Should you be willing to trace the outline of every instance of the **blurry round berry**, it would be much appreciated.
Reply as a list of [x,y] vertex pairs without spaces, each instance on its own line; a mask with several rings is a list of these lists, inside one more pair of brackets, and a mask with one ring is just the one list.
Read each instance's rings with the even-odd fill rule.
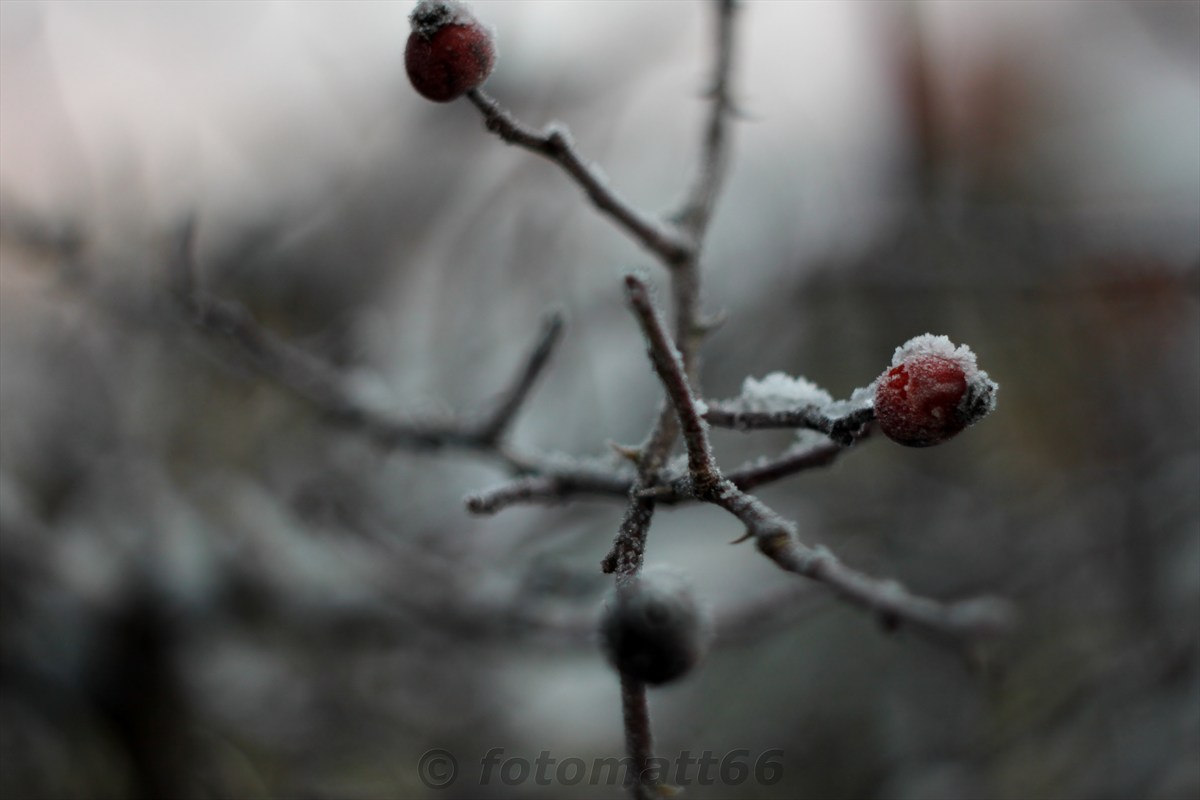
[[621,673],[651,685],[661,685],[682,678],[702,659],[712,638],[711,620],[695,596],[688,581],[681,573],[666,569],[651,569],[623,584],[618,585],[608,600],[600,621],[601,644],[611,665]]
[[955,347],[947,337],[925,334],[909,341],[896,350],[891,367],[875,381],[874,410],[881,431],[892,440],[907,446],[920,447],[936,445],[950,438],[981,419],[994,409],[997,386],[986,373],[977,368],[974,354],[966,345]]
[[490,74],[495,63],[496,53],[492,33],[480,23],[464,5],[456,0],[421,0],[410,16],[412,29],[406,45],[405,64],[409,79],[416,91],[424,97],[435,102],[448,102],[481,85]]

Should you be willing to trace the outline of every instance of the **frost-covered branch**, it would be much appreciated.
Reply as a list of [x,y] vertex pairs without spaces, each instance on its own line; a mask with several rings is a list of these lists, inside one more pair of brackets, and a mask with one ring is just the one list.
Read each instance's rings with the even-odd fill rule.
[[[677,491],[687,490],[698,500],[711,503],[728,511],[746,526],[745,538],[754,538],[760,551],[784,569],[825,584],[844,599],[875,613],[891,627],[903,622],[925,632],[954,640],[996,634],[1010,624],[1011,612],[1003,601],[987,598],[947,604],[913,594],[897,581],[874,578],[845,566],[832,552],[822,546],[810,547],[800,542],[795,525],[721,475],[713,459],[705,427],[679,357],[650,300],[645,284],[632,275],[626,278],[627,293],[647,339],[651,360],[681,421],[689,462],[689,480],[672,487]],[[652,491],[640,496],[647,500],[654,495]]]
[[[725,478],[741,491],[749,491],[759,486],[766,485],[806,470],[828,466],[847,450],[846,446],[826,440],[815,442],[799,442],[773,458],[762,457],[725,473]],[[660,504],[669,505],[695,501],[689,474],[667,476],[661,486],[646,490],[642,493]],[[858,438],[859,442],[868,436],[871,429],[867,427]]]
[[618,580],[627,579],[636,575],[642,568],[646,538],[655,508],[654,501],[632,491],[625,515],[619,527],[613,547],[602,563],[602,570],[607,574],[616,574]]
[[746,525],[746,537],[754,539],[759,550],[783,569],[825,584],[839,596],[851,603],[874,613],[889,627],[905,624],[936,638],[953,642],[995,635],[1011,626],[1013,613],[1008,603],[1000,599],[987,597],[947,603],[916,595],[895,580],[874,578],[847,566],[824,546],[811,547],[801,543],[794,523],[783,518],[755,497],[740,490],[726,479],[708,500],[724,508]]
[[[545,459],[528,465],[529,474],[470,495],[464,501],[472,514],[491,515],[515,505],[530,504],[554,504],[585,496],[619,498],[625,499],[634,488],[636,477],[631,471],[589,464],[585,461],[559,463],[555,460]],[[749,491],[807,470],[828,466],[848,448],[831,441],[822,440],[815,443],[800,442],[772,458],[761,458],[731,470],[725,477],[742,491]],[[696,502],[690,474],[671,471],[664,475],[660,485],[639,491],[640,495],[660,505],[676,505]],[[866,428],[856,441],[866,438],[871,429]]]
[[694,250],[694,244],[673,227],[647,216],[630,205],[613,190],[600,170],[580,154],[569,133],[563,126],[553,124],[540,131],[523,124],[480,89],[473,89],[465,95],[482,112],[487,129],[496,134],[507,143],[517,145],[557,163],[579,184],[593,204],[666,263],[677,263],[688,258]]
[[844,599],[876,614],[888,629],[904,623],[936,638],[953,641],[988,637],[1003,633],[1014,623],[1015,615],[1010,603],[1000,598],[984,597],[946,603],[913,594],[898,581],[874,578],[847,566],[830,551],[820,546],[813,548],[802,544],[790,529],[763,527],[754,535],[758,549],[782,568],[825,584]]
[[814,430],[824,434],[837,443],[847,446],[863,436],[866,426],[875,416],[868,389],[857,390],[849,400],[836,401],[823,389],[802,377],[793,377],[776,371],[759,380],[746,378],[740,397],[726,400],[711,400],[706,403],[705,419],[713,426],[741,430],[782,428]]
[[[730,471],[726,476],[733,484],[743,491],[749,491],[758,486],[765,485],[805,470],[827,466],[846,450],[846,446],[834,442],[822,441],[815,445],[800,443],[791,447],[775,458],[757,460]],[[858,440],[866,438],[871,428],[865,428],[863,433],[859,435]]]
[[682,357],[672,341],[658,312],[651,300],[646,284],[633,274],[625,277],[627,297],[649,345],[648,350],[651,361],[665,389],[674,411],[677,415],[687,451],[690,478],[700,494],[721,479],[713,459],[706,428],[684,370]]
[[617,498],[626,498],[635,483],[635,476],[629,472],[585,465],[581,463],[560,465],[548,463],[538,468],[538,472],[469,495],[465,500],[466,508],[475,515],[490,515],[517,504],[548,504],[562,502],[573,497],[584,495],[596,495]]

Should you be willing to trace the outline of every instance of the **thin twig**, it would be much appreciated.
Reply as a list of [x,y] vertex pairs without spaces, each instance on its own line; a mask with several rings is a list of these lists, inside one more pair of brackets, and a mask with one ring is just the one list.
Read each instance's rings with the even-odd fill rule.
[[[586,461],[561,465],[547,458],[543,461],[532,461],[522,470],[530,474],[469,495],[465,500],[468,510],[473,514],[490,515],[519,504],[553,504],[584,496],[627,498],[636,485],[636,476],[622,470],[590,466]],[[813,445],[790,448],[774,458],[748,463],[728,472],[725,477],[742,491],[748,491],[807,470],[828,466],[849,448],[828,440]],[[659,485],[638,491],[638,495],[652,500],[659,505],[672,505],[696,502],[691,473],[667,473]],[[871,430],[868,426],[856,441],[866,438]],[[513,455],[514,462],[522,457]]]
[[612,470],[590,469],[580,466],[557,468],[547,466],[538,474],[526,476],[469,495],[465,501],[468,510],[475,515],[492,515],[512,505],[538,503],[549,504],[563,501],[570,497],[584,495],[595,495],[615,497],[627,497],[633,486],[635,480],[634,476]]
[[579,153],[566,129],[554,124],[541,131],[522,124],[495,100],[478,88],[467,92],[468,99],[482,112],[487,129],[496,134],[507,143],[517,145],[557,163],[579,184],[593,204],[666,263],[677,263],[690,257],[694,250],[694,244],[677,230],[636,210],[615,192],[598,169]]
[[754,429],[808,429],[824,433],[839,444],[848,445],[860,438],[862,429],[874,419],[874,408],[867,406],[835,416],[828,415],[825,409],[812,405],[789,409],[766,411],[744,410],[736,400],[730,401],[708,401],[704,417],[707,422],[716,427],[729,428],[743,431]]
[[810,547],[800,542],[794,523],[784,519],[755,497],[742,491],[727,479],[709,500],[730,512],[746,525],[747,536],[755,539],[758,549],[783,569],[826,584],[838,595],[856,605],[873,612],[890,629],[903,622],[936,639],[957,643],[961,640],[997,635],[1011,626],[1014,617],[1011,607],[1004,599],[985,597],[950,603],[944,603],[913,594],[898,581],[874,578],[847,566],[824,546]]
[[[696,177],[676,220],[695,244],[692,257],[675,265],[671,277],[671,291],[674,307],[674,337],[681,354],[685,374],[696,391],[700,391],[701,356],[700,347],[705,336],[717,323],[714,318],[706,319],[701,314],[701,291],[700,256],[717,199],[728,174],[729,154],[729,122],[733,115],[732,84],[736,2],[732,0],[720,0],[716,4],[714,59],[709,94],[710,104],[701,147]],[[661,425],[670,426],[670,414],[664,410]]]
[[702,241],[715,207],[716,200],[728,170],[729,163],[727,121],[733,114],[731,86],[735,0],[719,0],[716,24],[716,54],[711,85],[708,92],[711,102],[705,131],[698,175],[677,218],[680,226],[698,243]]
[[[791,448],[775,458],[762,462],[751,463],[730,471],[726,476],[736,486],[743,491],[750,491],[758,486],[768,484],[799,472],[829,465],[848,448],[835,442],[823,442],[814,446]],[[859,442],[867,436],[871,428],[866,428],[864,433],[858,437]]]
[[706,426],[698,412],[697,403],[685,374],[682,357],[674,345],[656,308],[650,299],[647,285],[638,276],[628,275],[625,279],[627,297],[649,345],[648,351],[653,365],[665,389],[672,407],[678,417],[688,455],[689,473],[697,494],[704,495],[722,478],[713,460]]
[[[823,441],[813,445],[800,445],[790,448],[774,458],[757,460],[743,465],[725,474],[725,478],[741,491],[749,491],[759,486],[771,483],[800,472],[829,465],[849,448],[834,442]],[[662,485],[644,491],[643,495],[655,500],[658,504],[669,505],[694,501],[693,483],[689,474],[670,476]],[[867,427],[856,441],[860,441],[869,435],[871,428]]]
[[937,639],[956,643],[965,639],[985,638],[1005,633],[1015,621],[1015,611],[1008,601],[995,597],[981,597],[946,603],[915,595],[897,581],[877,579],[848,567],[824,547],[810,548],[800,543],[790,531],[776,531],[755,536],[758,549],[784,569],[824,583],[845,599],[876,614],[885,627],[893,628],[904,622]]
[[476,434],[484,443],[497,443],[511,425],[517,413],[523,405],[537,379],[544,369],[561,338],[564,322],[562,313],[556,311],[548,314],[543,322],[543,326],[534,346],[524,361],[524,365],[494,410],[477,428]]
[[640,572],[643,563],[646,538],[656,505],[652,499],[638,495],[636,488],[631,495],[624,517],[618,531],[613,547],[602,563],[602,570],[606,573],[615,574],[619,582],[629,580]]
[[482,444],[469,427],[453,420],[402,421],[382,416],[363,407],[352,399],[338,374],[313,356],[292,345],[259,324],[241,304],[193,293],[188,302],[193,326],[207,336],[223,340],[230,345],[243,363],[308,402],[322,413],[330,422],[356,430],[383,448],[434,449],[444,447],[478,448]]

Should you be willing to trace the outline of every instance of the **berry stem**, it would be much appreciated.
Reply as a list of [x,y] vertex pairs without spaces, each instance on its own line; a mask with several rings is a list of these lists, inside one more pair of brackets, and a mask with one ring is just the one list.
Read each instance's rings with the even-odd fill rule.
[[874,408],[869,407],[859,408],[844,414],[832,416],[817,406],[802,406],[797,408],[774,411],[749,411],[740,408],[736,402],[706,401],[707,409],[704,415],[706,421],[713,426],[738,430],[792,428],[815,430],[825,434],[838,443],[847,446],[864,436],[865,426],[875,418]]
[[656,794],[653,785],[646,780],[651,774],[651,760],[653,756],[653,740],[650,722],[646,687],[644,683],[622,673],[620,677],[624,726],[627,752],[632,762],[631,768],[634,772],[627,777],[632,800],[654,800]]

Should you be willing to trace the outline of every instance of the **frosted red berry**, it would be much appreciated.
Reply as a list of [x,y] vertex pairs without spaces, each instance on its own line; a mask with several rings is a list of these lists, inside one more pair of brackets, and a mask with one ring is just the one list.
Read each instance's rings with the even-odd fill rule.
[[422,0],[410,16],[412,29],[406,45],[405,64],[409,79],[416,91],[424,97],[435,102],[450,102],[482,84],[490,74],[495,62],[496,53],[492,34],[460,3],[453,0]]
[[975,355],[966,346],[955,348],[946,337],[926,335],[912,340],[897,350],[892,366],[876,381],[874,396],[875,416],[881,431],[892,440],[907,446],[922,447],[938,444],[954,436],[994,409],[996,384],[975,366]]

